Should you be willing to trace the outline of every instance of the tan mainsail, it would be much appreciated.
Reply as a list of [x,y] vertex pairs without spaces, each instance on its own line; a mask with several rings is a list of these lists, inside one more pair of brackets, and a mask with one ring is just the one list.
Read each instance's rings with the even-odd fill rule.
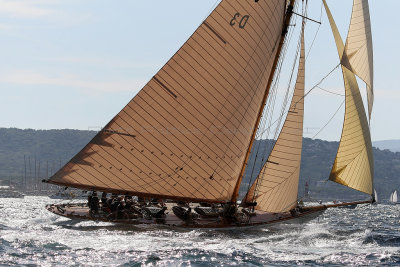
[[290,106],[287,116],[281,131],[272,151],[256,180],[250,189],[244,201],[247,202],[257,202],[255,209],[270,212],[284,212],[293,209],[297,204],[298,186],[300,169],[302,145],[304,106],[305,67],[304,29],[304,24],[303,27],[301,45],[300,60],[298,70],[298,74],[292,100]]
[[261,103],[277,52],[277,46],[282,34],[283,20],[285,13],[286,1],[278,0],[259,1],[223,0],[182,47],[136,96],[93,139],[88,145],[50,179],[50,183],[92,190],[134,194],[138,195],[197,201],[222,202],[230,200],[245,158]]
[[[329,179],[336,182],[368,194],[372,194],[373,190],[373,162],[372,147],[368,123],[361,96],[358,86],[356,78],[353,72],[346,67],[342,65],[342,69],[345,87],[346,103],[345,116],[342,134],[337,154]],[[343,49],[344,45],[325,0],[323,0],[338,48],[339,57],[344,61],[347,57],[346,53]]]
[[345,46],[345,51],[348,56],[348,60],[341,63],[358,76],[366,83],[367,87],[368,108],[369,114],[369,119],[371,116],[374,96],[373,93],[373,51],[371,27],[369,9],[368,0],[354,0],[353,5],[352,16],[348,34]]

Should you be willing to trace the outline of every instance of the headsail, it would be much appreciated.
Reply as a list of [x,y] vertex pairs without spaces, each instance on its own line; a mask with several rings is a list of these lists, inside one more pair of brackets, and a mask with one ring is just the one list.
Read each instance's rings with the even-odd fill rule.
[[298,187],[300,169],[302,145],[304,108],[305,67],[304,29],[303,23],[301,41],[300,60],[295,88],[289,110],[285,121],[279,136],[269,157],[249,191],[244,201],[247,202],[257,202],[255,209],[270,212],[283,212],[291,210],[297,205]]
[[345,46],[345,52],[348,56],[348,60],[341,63],[363,80],[366,84],[367,90],[369,119],[371,116],[374,98],[373,85],[373,51],[371,27],[369,9],[368,0],[354,0],[353,5],[352,16],[348,34]]
[[245,153],[250,142],[253,128],[277,52],[276,48],[281,37],[286,5],[286,1],[277,0],[259,1],[223,0],[182,47],[136,96],[98,133],[88,145],[50,179],[50,183],[92,190],[134,194],[138,195],[197,201],[222,202],[229,201],[245,159]]
[[[345,116],[342,134],[337,154],[329,179],[336,182],[368,194],[372,195],[373,189],[373,162],[372,147],[368,123],[359,89],[355,75],[346,67],[342,65],[342,70],[344,79],[346,100]],[[344,49],[344,45],[325,0],[323,0],[333,32],[338,49],[339,56],[342,62],[346,60],[347,55]]]

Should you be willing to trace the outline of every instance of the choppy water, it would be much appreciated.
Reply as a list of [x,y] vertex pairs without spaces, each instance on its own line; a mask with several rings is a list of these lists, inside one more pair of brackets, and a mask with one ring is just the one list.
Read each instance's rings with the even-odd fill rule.
[[56,216],[44,209],[45,204],[55,202],[46,197],[27,197],[23,199],[0,199],[0,266],[19,266],[23,265],[58,266],[138,266],[143,265],[154,266],[220,266],[301,265],[331,265],[335,266],[352,265],[400,265],[400,247],[399,216],[400,206],[382,205],[358,207],[354,210],[342,209],[330,209],[317,219],[301,225],[282,225],[272,228],[233,231],[209,230],[174,230],[155,227],[135,227],[85,221],[78,222]]

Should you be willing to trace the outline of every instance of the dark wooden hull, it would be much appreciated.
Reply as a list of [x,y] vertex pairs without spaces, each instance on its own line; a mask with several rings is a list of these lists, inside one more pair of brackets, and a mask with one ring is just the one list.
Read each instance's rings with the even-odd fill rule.
[[186,223],[180,219],[169,209],[167,210],[165,218],[157,219],[153,218],[149,219],[142,218],[128,219],[115,219],[100,211],[99,214],[95,215],[90,214],[89,209],[86,204],[60,204],[58,205],[47,205],[46,209],[55,214],[72,219],[100,221],[107,222],[127,224],[138,225],[144,224],[151,225],[157,224],[171,227],[186,228],[238,228],[266,225],[271,225],[279,223],[286,223],[294,222],[299,223],[311,220],[317,217],[326,210],[325,206],[314,207],[311,209],[307,209],[294,213],[289,212],[276,214],[272,213],[256,212],[256,215],[249,217],[241,213],[237,220],[233,221],[228,221],[221,218],[215,218],[199,217],[192,223]]
[[168,207],[165,218],[143,218],[143,217],[132,219],[115,219],[100,211],[98,215],[92,215],[89,210],[86,204],[70,204],[46,205],[46,209],[55,214],[72,219],[100,221],[125,224],[138,225],[161,225],[169,227],[186,228],[210,228],[214,229],[223,228],[243,228],[259,226],[265,226],[283,223],[303,223],[311,220],[319,216],[328,208],[351,207],[360,204],[364,204],[371,203],[371,201],[360,201],[354,202],[304,207],[295,212],[275,213],[269,213],[257,211],[255,216],[247,216],[241,212],[235,221],[230,221],[219,218],[215,218],[199,217],[191,223],[187,223],[178,218],[171,210],[173,205],[167,204]]

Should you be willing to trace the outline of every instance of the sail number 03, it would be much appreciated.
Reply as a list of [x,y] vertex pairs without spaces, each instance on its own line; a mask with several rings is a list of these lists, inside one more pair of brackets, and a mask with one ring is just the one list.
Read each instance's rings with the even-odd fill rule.
[[233,17],[230,22],[230,25],[233,26],[237,24],[238,24],[239,28],[243,29],[246,25],[250,17],[251,16],[247,15],[241,16],[241,15],[238,11]]

